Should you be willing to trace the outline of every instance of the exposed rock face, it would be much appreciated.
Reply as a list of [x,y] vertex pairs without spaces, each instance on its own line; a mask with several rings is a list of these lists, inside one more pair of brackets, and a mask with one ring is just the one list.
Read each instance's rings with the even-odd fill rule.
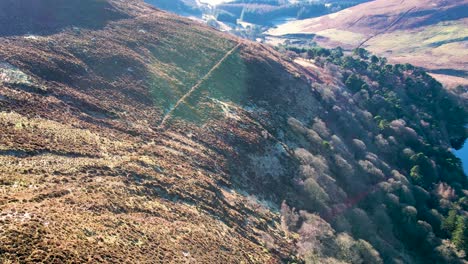
[[[95,14],[105,13],[92,23],[93,14],[82,14],[84,23],[69,14],[79,2],[58,1],[55,9],[45,5],[36,7],[38,18],[50,11],[53,16],[70,18],[35,31],[12,20],[7,21],[18,28],[2,34],[0,47],[0,261],[15,261],[140,263],[169,262],[232,263],[274,263],[307,261],[369,263],[416,262],[424,258],[420,248],[413,248],[401,234],[417,225],[430,240],[422,246],[432,254],[444,250],[449,253],[437,259],[458,261],[449,248],[433,249],[443,246],[433,223],[422,215],[434,207],[429,201],[431,188],[410,179],[411,166],[418,162],[439,181],[445,181],[444,192],[456,184],[437,174],[445,168],[436,154],[415,157],[412,149],[434,151],[433,146],[446,155],[451,140],[462,140],[467,136],[457,123],[441,122],[438,115],[454,113],[451,100],[437,84],[430,90],[431,78],[409,69],[386,78],[396,85],[391,100],[374,79],[364,77],[369,90],[353,91],[343,83],[342,77],[356,71],[343,69],[319,59],[309,67],[303,67],[271,48],[231,37],[194,22],[152,9],[141,1],[89,1]],[[435,108],[421,108],[422,103],[410,97],[421,90],[408,90],[404,81],[417,81]],[[450,197],[455,197],[466,188],[466,183],[457,179],[458,184]],[[24,14],[24,8],[12,6],[10,14]],[[451,176],[458,177],[459,165],[454,165]],[[447,99],[448,110],[442,106],[442,98]],[[423,121],[437,129],[425,128]],[[21,7],[30,1],[17,1]],[[398,112],[390,102],[400,105]]]

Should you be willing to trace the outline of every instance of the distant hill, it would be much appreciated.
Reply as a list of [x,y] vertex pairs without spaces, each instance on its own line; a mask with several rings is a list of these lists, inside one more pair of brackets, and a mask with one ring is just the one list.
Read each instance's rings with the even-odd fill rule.
[[144,1],[158,8],[163,10],[170,11],[170,12],[186,16],[194,15],[192,16],[201,16],[202,14],[202,10],[200,9],[199,2],[195,0],[146,0]]
[[321,1],[299,1],[277,0],[235,0],[220,4],[216,6],[218,18],[221,14],[221,19],[230,22],[239,19],[245,22],[262,25],[271,26],[279,19],[285,18],[287,17],[297,19],[301,19],[320,16],[325,14],[332,13],[345,8],[367,1],[368,0],[355,0],[351,1],[345,0],[337,0],[329,2]]
[[411,63],[425,68],[430,72],[438,74],[439,80],[449,83],[454,83],[468,84],[468,0],[454,0],[450,1],[442,0],[377,0],[349,8],[327,16],[288,23],[268,32],[276,36],[288,34],[306,33],[315,34],[314,40],[321,45],[329,47],[341,46],[350,49],[362,47],[380,55],[387,56],[392,63]]

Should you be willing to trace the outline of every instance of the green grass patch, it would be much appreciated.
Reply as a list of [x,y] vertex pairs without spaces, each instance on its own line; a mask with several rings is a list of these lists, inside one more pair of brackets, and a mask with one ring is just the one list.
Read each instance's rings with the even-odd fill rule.
[[177,31],[173,34],[167,35],[158,42],[157,46],[151,50],[153,56],[153,60],[151,70],[152,75],[149,78],[152,96],[155,103],[155,107],[159,108],[163,113],[167,113],[175,103],[197,83],[235,44],[228,40],[217,37],[212,34],[193,29],[194,30]]

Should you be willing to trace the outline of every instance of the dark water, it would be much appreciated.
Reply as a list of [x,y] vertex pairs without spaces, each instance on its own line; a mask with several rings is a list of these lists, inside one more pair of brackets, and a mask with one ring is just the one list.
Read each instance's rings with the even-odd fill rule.
[[459,151],[454,151],[455,155],[461,159],[463,163],[463,167],[466,175],[467,174],[468,176],[468,144],[466,141],[462,149],[458,150]]

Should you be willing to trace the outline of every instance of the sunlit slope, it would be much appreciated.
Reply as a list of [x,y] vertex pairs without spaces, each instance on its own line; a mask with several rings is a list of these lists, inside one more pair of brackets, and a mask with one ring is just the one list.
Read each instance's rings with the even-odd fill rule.
[[[373,52],[388,57],[393,63],[411,63],[423,67],[432,72],[455,77],[452,79],[457,81],[457,77],[467,78],[468,58],[467,45],[468,33],[466,29],[468,24],[466,11],[468,7],[468,2],[463,0],[453,1],[430,1],[418,0],[390,1],[378,0],[356,6],[327,16],[288,23],[270,31],[270,34],[278,36],[282,35],[302,33],[312,34],[315,41],[322,45],[330,47],[340,46],[351,49],[358,47],[363,47]],[[448,77],[440,79],[445,81]]]

